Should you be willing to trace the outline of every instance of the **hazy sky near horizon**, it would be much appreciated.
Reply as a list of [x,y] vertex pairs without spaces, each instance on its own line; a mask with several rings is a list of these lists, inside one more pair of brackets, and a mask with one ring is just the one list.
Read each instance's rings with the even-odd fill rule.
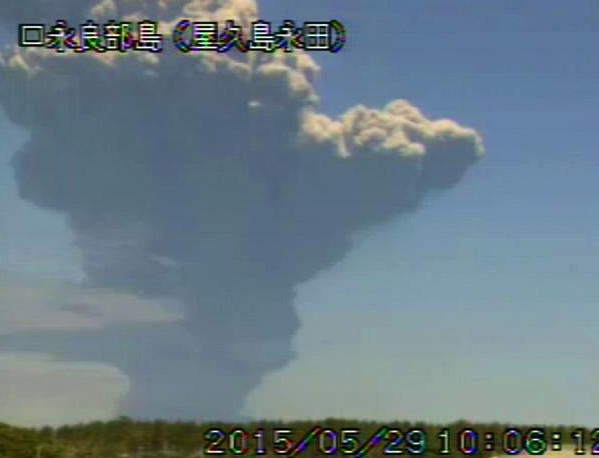
[[[241,413],[254,418],[317,418],[339,416],[378,419],[417,419],[446,422],[460,418],[487,421],[596,424],[597,389],[599,269],[599,155],[595,127],[599,114],[599,4],[591,0],[564,1],[382,1],[373,2],[308,0],[301,2],[258,1],[260,18],[276,21],[338,18],[348,29],[347,48],[335,55],[312,55],[322,69],[313,86],[320,99],[318,111],[334,118],[357,104],[380,108],[393,99],[406,99],[430,119],[447,118],[477,131],[484,139],[486,154],[454,187],[424,199],[418,210],[356,232],[352,248],[341,260],[300,284],[294,303],[301,323],[292,343],[296,358],[265,374],[246,399]],[[101,358],[103,340],[78,340],[90,358],[66,361],[54,336],[106,326],[148,325],[170,329],[159,336],[178,334],[176,348],[192,345],[179,321],[184,311],[166,297],[153,300],[104,288],[81,291],[77,282],[84,278],[80,251],[73,248],[74,235],[62,214],[37,207],[18,196],[10,161],[27,137],[27,132],[2,118],[0,128],[0,420],[22,424],[59,423],[115,416],[132,383],[128,373]],[[133,353],[147,351],[146,340],[137,337],[127,344]],[[158,363],[171,358],[156,341]],[[45,332],[32,342],[31,329]]]

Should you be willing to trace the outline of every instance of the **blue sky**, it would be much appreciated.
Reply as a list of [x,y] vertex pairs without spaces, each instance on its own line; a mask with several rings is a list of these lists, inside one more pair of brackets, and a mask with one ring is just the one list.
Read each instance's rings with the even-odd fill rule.
[[[598,141],[593,129],[599,116],[599,5],[593,1],[453,2],[377,2],[374,9],[364,3],[308,2],[294,8],[272,1],[261,4],[266,16],[337,17],[347,24],[349,39],[344,55],[322,57],[325,76],[318,82],[325,112],[337,113],[359,101],[377,107],[392,95],[408,98],[428,115],[455,118],[483,134],[488,154],[455,189],[427,202],[418,214],[366,232],[347,259],[303,287],[299,307],[317,323],[322,302],[339,323],[347,313],[352,331],[345,330],[343,341],[329,355],[333,367],[339,353],[350,354],[352,335],[369,334],[351,359],[355,370],[382,379],[379,398],[366,409],[355,393],[356,407],[338,407],[350,415],[379,410],[383,415],[448,421],[457,417],[491,420],[593,423],[599,394],[594,360],[598,357],[597,318],[599,240],[597,235],[599,178]],[[300,378],[300,361],[285,372]],[[372,322],[374,331],[360,330],[360,322]],[[382,331],[375,328],[388,320],[395,324]],[[306,359],[306,365],[318,373],[318,363]],[[368,310],[372,319],[350,317]],[[384,353],[388,359],[382,364],[377,353]],[[264,397],[275,384],[265,384]],[[280,374],[278,383],[290,383]]]
[[[321,98],[320,110],[332,117],[359,103],[377,108],[396,98],[406,98],[431,118],[448,117],[477,130],[485,139],[486,155],[455,188],[426,200],[418,212],[356,234],[354,249],[340,262],[299,287],[296,303],[302,325],[295,339],[297,359],[269,375],[251,394],[244,409],[248,416],[281,418],[346,416],[382,419],[399,418],[447,421],[458,419],[594,424],[599,400],[597,319],[599,255],[598,231],[599,162],[596,123],[599,118],[599,3],[592,1],[458,1],[296,2],[260,1],[260,17],[271,20],[338,18],[348,29],[347,48],[337,55],[316,55],[323,72],[315,87]],[[0,214],[0,269],[30,277],[76,280],[81,274],[69,231],[61,216],[38,209],[18,199],[9,167],[0,167]],[[0,127],[0,160],[6,164],[26,134],[3,122]],[[96,415],[113,414],[100,408]],[[14,419],[26,418],[13,411]]]

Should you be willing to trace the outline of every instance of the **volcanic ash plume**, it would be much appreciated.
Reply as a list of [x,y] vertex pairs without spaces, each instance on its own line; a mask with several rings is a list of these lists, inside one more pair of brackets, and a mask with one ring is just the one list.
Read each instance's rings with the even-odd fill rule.
[[[83,267],[90,286],[135,294],[141,297],[172,297],[185,305],[185,326],[193,336],[194,358],[185,364],[203,368],[184,380],[170,378],[147,357],[121,364],[133,381],[126,413],[161,416],[168,414],[152,403],[153,393],[179,383],[197,387],[196,391],[172,388],[172,405],[189,403],[197,414],[227,416],[240,407],[244,397],[266,374],[292,359],[291,340],[300,325],[293,304],[295,287],[340,260],[350,249],[349,237],[359,229],[385,221],[416,208],[428,191],[451,188],[484,152],[479,134],[450,120],[430,120],[405,100],[396,100],[379,110],[358,105],[335,120],[316,112],[318,99],[310,83],[320,70],[307,54],[180,53],[168,48],[161,54],[134,52],[125,55],[56,53],[46,49],[13,49],[4,53],[0,65],[0,102],[11,120],[30,131],[30,139],[15,156],[13,164],[21,196],[34,204],[66,214],[83,256]],[[94,17],[98,22],[111,17],[161,18],[164,31],[180,18],[236,19],[244,25],[257,18],[256,4],[248,0],[211,1],[147,0],[63,1],[61,10],[53,10],[54,2],[41,9],[39,0],[0,5],[0,19],[39,22],[38,11],[55,15],[50,19]],[[213,399],[216,389],[227,389],[228,403]],[[236,382],[217,382],[233,375]]]

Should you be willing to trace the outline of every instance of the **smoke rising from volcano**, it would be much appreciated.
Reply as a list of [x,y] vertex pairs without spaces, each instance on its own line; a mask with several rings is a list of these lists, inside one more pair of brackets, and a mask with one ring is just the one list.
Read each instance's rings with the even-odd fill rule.
[[[153,365],[152,355],[122,355],[112,360],[132,378],[132,391],[124,408],[127,414],[157,417],[191,415],[225,418],[233,416],[250,390],[268,373],[288,363],[293,356],[291,341],[300,324],[293,304],[296,286],[339,261],[351,249],[350,238],[356,231],[415,209],[429,191],[453,187],[483,153],[482,140],[475,131],[448,120],[429,120],[407,101],[395,100],[380,110],[356,106],[336,120],[317,112],[318,98],[311,84],[320,69],[308,55],[205,54],[183,55],[169,48],[158,56],[133,52],[123,56],[56,54],[44,49],[15,49],[5,52],[0,63],[0,102],[11,120],[30,131],[30,139],[14,157],[13,164],[21,197],[35,204],[66,214],[82,256],[88,286],[135,294],[141,297],[170,297],[183,303],[193,358],[176,362],[187,371],[185,380],[173,380],[173,374]],[[74,1],[48,4],[44,15],[70,19],[124,17],[162,19],[164,32],[179,18],[235,19],[245,25],[259,16],[253,1],[106,0],[101,3]],[[24,22],[39,20],[39,0],[0,5],[0,19]],[[171,409],[153,402],[158,391],[172,392]],[[157,329],[148,335],[168,342],[168,332]],[[111,331],[95,337],[105,345],[111,340]],[[73,356],[74,350],[58,342],[55,347]],[[184,383],[197,390],[179,388]]]

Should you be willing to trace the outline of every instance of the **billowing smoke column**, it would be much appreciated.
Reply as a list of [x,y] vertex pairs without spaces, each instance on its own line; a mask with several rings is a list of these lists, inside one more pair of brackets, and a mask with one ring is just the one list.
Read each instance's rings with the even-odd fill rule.
[[[452,187],[484,152],[479,134],[450,120],[430,121],[406,101],[395,100],[381,110],[357,106],[335,120],[316,112],[317,97],[310,84],[319,69],[307,54],[272,55],[199,53],[184,55],[168,49],[160,54],[57,54],[45,49],[13,49],[4,53],[0,65],[0,102],[11,120],[30,131],[31,137],[14,158],[13,164],[21,196],[34,204],[66,214],[83,255],[84,269],[90,286],[137,294],[144,297],[172,297],[185,305],[185,326],[193,336],[194,358],[183,364],[199,368],[183,382],[159,367],[153,368],[151,355],[129,355],[118,361],[132,379],[132,392],[124,408],[129,415],[230,417],[262,376],[292,359],[291,340],[300,325],[293,304],[295,287],[341,259],[350,249],[349,237],[358,229],[382,222],[415,208],[428,191]],[[234,19],[246,25],[258,16],[253,1],[106,0],[99,4],[77,0],[47,3],[26,0],[1,4],[0,19],[34,22],[43,10],[49,23],[61,17],[76,21],[91,16],[98,20],[115,17],[161,18],[167,31],[180,17]],[[155,402],[159,390],[170,390],[172,412]],[[178,389],[185,382],[196,390]]]

